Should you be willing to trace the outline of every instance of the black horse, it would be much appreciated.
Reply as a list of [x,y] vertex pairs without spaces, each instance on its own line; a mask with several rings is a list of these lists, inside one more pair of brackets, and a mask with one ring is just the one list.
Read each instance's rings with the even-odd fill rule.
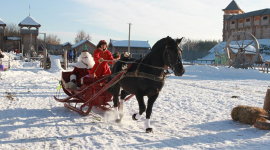
[[[142,114],[146,111],[146,120],[145,122],[146,132],[152,132],[153,130],[150,126],[150,117],[152,112],[152,108],[154,103],[158,96],[165,82],[165,76],[164,71],[169,67],[171,68],[176,76],[181,76],[184,74],[185,70],[182,63],[182,52],[179,46],[183,38],[174,40],[169,36],[158,41],[152,48],[151,52],[143,58],[137,60],[133,59],[123,58],[119,61],[115,63],[112,70],[112,74],[116,73],[123,70],[123,66],[127,66],[127,64],[131,64],[124,76],[121,80],[108,90],[109,92],[113,94],[113,98],[115,113],[116,122],[120,122],[122,117],[124,100],[127,95],[131,94],[135,95],[139,105],[139,112],[132,115],[133,120],[138,120]],[[121,92],[120,101],[120,107],[118,113],[118,96],[120,91],[120,87],[124,88]],[[147,109],[144,101],[143,96],[148,96]]]

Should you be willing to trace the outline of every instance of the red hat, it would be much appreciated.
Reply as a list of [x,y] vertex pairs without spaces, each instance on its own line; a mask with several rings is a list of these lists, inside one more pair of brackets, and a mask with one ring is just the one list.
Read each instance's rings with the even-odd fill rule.
[[102,40],[98,43],[101,44],[99,45],[106,44],[108,43],[104,40]]
[[82,52],[89,52],[87,50],[83,50]]
[[101,42],[100,40],[97,46],[97,48],[101,47],[101,45],[106,44],[106,48],[107,46],[107,42],[105,40],[101,40]]

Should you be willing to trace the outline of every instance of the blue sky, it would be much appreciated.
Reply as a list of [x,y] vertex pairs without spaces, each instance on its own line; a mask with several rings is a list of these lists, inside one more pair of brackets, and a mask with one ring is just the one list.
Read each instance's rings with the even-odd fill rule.
[[[196,39],[222,39],[222,21],[223,13],[222,11],[232,0],[45,0],[0,0],[1,7],[0,12],[0,17],[6,24],[10,23],[14,23],[18,24],[29,15],[29,4],[31,15],[34,19],[41,24],[40,32],[57,35],[61,39],[61,43],[70,42],[74,45],[74,40],[78,31],[83,30],[91,35],[93,44],[97,44],[99,40],[105,39],[108,43],[110,39],[121,40],[128,40],[128,23],[132,23],[131,30],[131,40],[139,40],[148,41],[151,46],[160,39],[169,35],[173,38],[182,37]],[[251,0],[236,0],[240,8],[246,12],[253,11],[266,8],[270,8],[270,4],[269,0],[261,0],[257,1]]]

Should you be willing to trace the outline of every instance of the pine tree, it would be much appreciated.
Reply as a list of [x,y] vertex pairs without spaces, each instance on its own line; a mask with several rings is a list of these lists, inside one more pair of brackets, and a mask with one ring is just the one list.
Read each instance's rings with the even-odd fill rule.
[[89,51],[88,50],[88,49],[86,45],[87,44],[85,44],[82,49],[82,51],[85,50]]

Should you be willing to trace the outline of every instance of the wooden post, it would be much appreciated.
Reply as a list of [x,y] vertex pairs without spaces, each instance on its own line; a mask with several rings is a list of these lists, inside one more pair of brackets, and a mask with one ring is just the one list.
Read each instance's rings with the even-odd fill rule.
[[43,66],[46,71],[47,68],[47,49],[45,47],[43,50]]
[[24,45],[22,43],[21,47],[22,55],[21,60],[23,60],[24,56]]
[[64,50],[64,70],[67,70],[68,66],[67,55],[67,50]]
[[[30,39],[29,52],[31,50],[32,42],[32,31],[30,34]],[[30,29],[29,30],[30,32]]]
[[264,104],[263,109],[267,111],[270,111],[270,90],[268,87],[264,101]]
[[269,63],[267,63],[267,72],[268,74]]
[[11,59],[9,55],[8,67],[10,70]]
[[31,59],[30,58],[30,53],[29,54],[28,52],[27,57],[29,63]]

